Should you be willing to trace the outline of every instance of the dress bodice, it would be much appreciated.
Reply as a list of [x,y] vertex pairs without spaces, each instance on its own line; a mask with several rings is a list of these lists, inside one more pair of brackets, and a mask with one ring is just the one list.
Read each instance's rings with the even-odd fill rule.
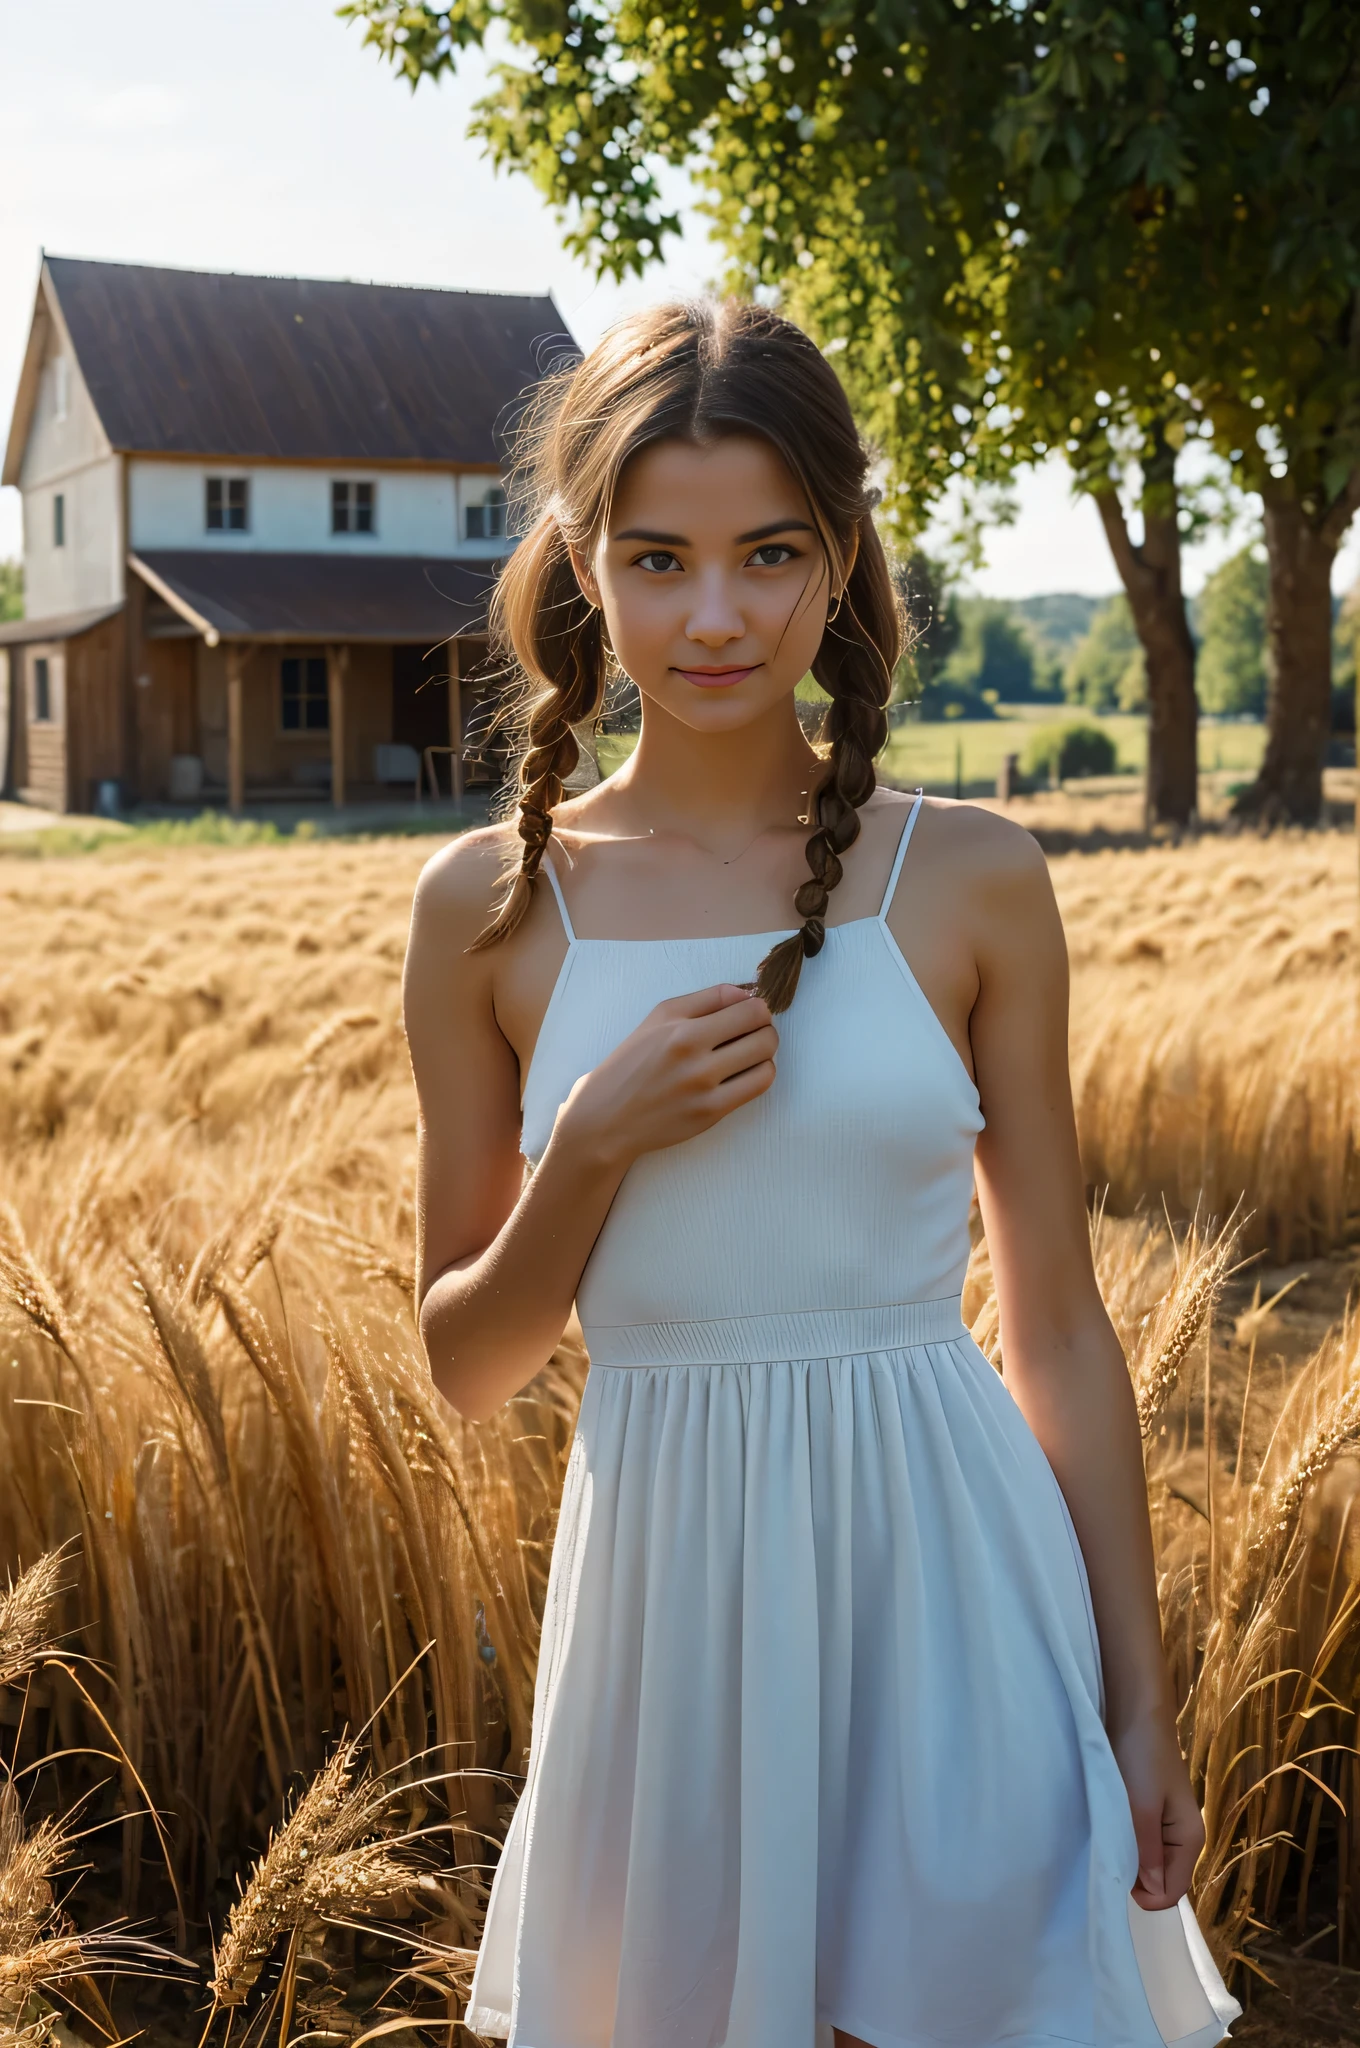
[[[921,801],[908,814],[879,914],[828,928],[823,952],[806,963],[791,1010],[781,1016],[776,1079],[769,1091],[686,1143],[641,1157],[626,1173],[577,1290],[578,1312],[589,1343],[592,1330],[932,1301],[959,1295],[967,1262],[974,1144],[982,1122],[976,1088],[896,943],[886,920]],[[541,1027],[525,1086],[522,1144],[532,1163],[543,1154],[559,1109],[576,1080],[599,1064],[662,1000],[723,981],[749,982],[761,957],[783,933],[649,940],[577,939],[551,860],[544,863],[567,929],[568,951]]]

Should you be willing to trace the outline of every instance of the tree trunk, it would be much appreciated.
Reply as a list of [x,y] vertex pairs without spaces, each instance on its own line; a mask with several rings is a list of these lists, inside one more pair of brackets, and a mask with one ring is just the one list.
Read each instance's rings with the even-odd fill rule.
[[1320,822],[1323,808],[1322,771],[1331,727],[1332,609],[1330,573],[1360,490],[1360,472],[1320,522],[1310,518],[1298,498],[1284,488],[1263,492],[1265,534],[1270,573],[1267,622],[1270,663],[1265,754],[1256,780],[1235,800],[1234,813],[1268,824],[1292,823],[1310,826]]
[[1148,690],[1146,810],[1147,822],[1187,826],[1197,813],[1198,780],[1194,642],[1189,627],[1181,579],[1181,543],[1175,475],[1175,453],[1158,429],[1153,430],[1153,452],[1143,464],[1144,543],[1132,543],[1121,501],[1113,485],[1095,492],[1096,502],[1127,597],[1146,663]]

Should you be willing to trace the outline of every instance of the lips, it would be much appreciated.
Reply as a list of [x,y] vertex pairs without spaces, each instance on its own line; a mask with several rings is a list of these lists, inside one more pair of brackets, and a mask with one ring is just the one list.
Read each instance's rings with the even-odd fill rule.
[[759,663],[720,669],[696,669],[680,668],[675,671],[696,688],[719,689],[731,687],[739,683],[755,671]]

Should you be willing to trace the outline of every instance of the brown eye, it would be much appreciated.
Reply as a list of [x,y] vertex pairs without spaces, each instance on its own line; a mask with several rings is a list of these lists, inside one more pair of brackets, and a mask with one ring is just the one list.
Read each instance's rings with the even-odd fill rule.
[[750,560],[751,566],[766,567],[777,567],[794,558],[794,551],[790,546],[780,543],[767,543],[755,550]]
[[665,550],[654,550],[637,559],[637,565],[650,573],[665,573],[681,567],[677,557]]

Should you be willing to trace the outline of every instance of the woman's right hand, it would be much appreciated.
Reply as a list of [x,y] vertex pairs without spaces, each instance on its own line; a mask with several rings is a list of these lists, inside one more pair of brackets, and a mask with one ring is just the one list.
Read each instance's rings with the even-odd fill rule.
[[766,1003],[736,984],[723,984],[662,1002],[595,1069],[577,1081],[558,1114],[554,1137],[601,1161],[628,1166],[641,1154],[670,1147],[704,1132],[736,1108],[764,1093],[774,1081],[778,1034]]

